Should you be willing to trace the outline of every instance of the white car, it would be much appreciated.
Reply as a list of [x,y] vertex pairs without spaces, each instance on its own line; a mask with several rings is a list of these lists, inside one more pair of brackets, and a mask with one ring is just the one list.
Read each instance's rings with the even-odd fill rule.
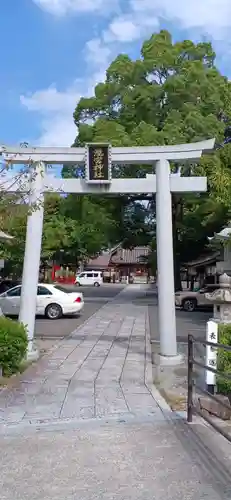
[[175,306],[183,309],[188,312],[192,312],[197,309],[204,308],[213,308],[213,304],[207,299],[205,294],[214,292],[215,290],[219,288],[219,284],[209,284],[196,291],[180,291],[175,293]]
[[103,272],[91,270],[93,271],[85,271],[81,273],[76,275],[76,277],[75,284],[78,286],[92,286],[99,287],[103,282],[102,273]]
[[[44,284],[38,284],[37,293],[37,300],[36,315],[42,315],[52,320],[58,319],[64,315],[69,314],[75,314],[80,312],[84,306],[84,302],[82,293],[72,292],[68,292],[62,287],[58,285]],[[20,309],[21,285],[19,285],[8,290],[0,295],[0,307],[4,315],[14,316],[18,316]]]

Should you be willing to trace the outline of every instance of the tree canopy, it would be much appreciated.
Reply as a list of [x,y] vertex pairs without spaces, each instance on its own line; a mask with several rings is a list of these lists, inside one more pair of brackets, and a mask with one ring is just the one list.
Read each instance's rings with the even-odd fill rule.
[[[125,54],[119,55],[108,68],[105,81],[95,86],[95,96],[80,99],[74,112],[74,120],[78,130],[75,146],[82,145],[87,142],[109,141],[113,146],[157,145],[194,142],[214,137],[218,143],[222,142],[227,121],[231,119],[231,85],[228,79],[220,73],[215,64],[215,54],[211,43],[201,43],[195,44],[190,40],[174,43],[169,32],[162,31],[143,43],[139,60],[133,60]],[[231,158],[231,146],[227,145],[224,149],[217,150],[211,155],[204,156],[198,164],[190,167],[182,167],[182,174],[206,175],[208,179],[208,193],[199,195],[173,196],[173,212],[175,255],[176,263],[183,262],[195,257],[203,250],[207,242],[207,236],[216,231],[229,220],[230,212],[231,178],[230,172]],[[116,175],[125,176],[144,176],[150,167],[141,165],[116,168]],[[155,206],[152,201],[150,207],[154,212]]]
[[[100,252],[100,250],[107,247],[110,241],[110,237],[116,225],[116,223],[105,209],[87,198],[71,195],[64,197],[56,193],[52,193],[45,196],[44,224],[43,231],[42,250],[41,257],[43,262],[60,259],[60,250],[62,253],[64,262],[75,265]],[[16,275],[21,273],[23,261],[25,244],[26,224],[26,220],[28,212],[26,205],[13,205],[4,210],[3,206],[0,211],[1,228],[11,234],[15,238],[8,243],[4,242],[0,242],[0,257],[10,261],[10,268]]]

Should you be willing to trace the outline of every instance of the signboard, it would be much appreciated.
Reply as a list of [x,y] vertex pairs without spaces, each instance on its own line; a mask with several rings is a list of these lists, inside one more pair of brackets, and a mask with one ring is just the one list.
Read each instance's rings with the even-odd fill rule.
[[108,144],[86,144],[85,163],[85,179],[87,183],[102,184],[109,184],[111,181],[111,146]]
[[[206,329],[206,340],[215,344],[218,343],[218,324],[214,321],[211,320],[207,322]],[[217,349],[210,346],[206,346],[206,366],[210,367],[214,369],[217,369]],[[216,374],[210,371],[206,370],[206,382],[207,386],[213,385],[214,387],[216,384]]]

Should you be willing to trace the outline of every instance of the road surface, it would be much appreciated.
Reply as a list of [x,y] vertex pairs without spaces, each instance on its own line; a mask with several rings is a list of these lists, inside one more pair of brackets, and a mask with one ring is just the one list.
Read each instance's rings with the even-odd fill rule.
[[[213,315],[212,311],[200,311],[188,312],[177,309],[176,312],[176,322],[177,338],[178,342],[186,342],[187,340],[188,334],[192,334],[196,337],[205,337],[205,329],[206,323]],[[142,297],[136,300],[137,305],[148,306],[149,314],[149,318],[151,337],[154,340],[159,340],[158,329],[158,298],[156,289],[151,289]]]

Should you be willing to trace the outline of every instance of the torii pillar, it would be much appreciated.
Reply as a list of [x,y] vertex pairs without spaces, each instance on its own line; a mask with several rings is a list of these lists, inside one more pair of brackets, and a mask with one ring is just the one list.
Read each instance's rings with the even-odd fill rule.
[[[124,147],[118,148],[100,144],[89,145],[84,148],[34,148],[2,147],[1,151],[5,162],[9,161],[13,164],[32,164],[36,175],[31,177],[29,187],[27,177],[23,186],[15,183],[4,184],[5,190],[10,192],[30,190],[31,203],[39,199],[37,210],[33,210],[28,216],[20,311],[20,320],[27,326],[29,343],[28,357],[33,358],[37,355],[33,347],[38,277],[39,272],[43,218],[43,198],[44,192],[60,191],[66,193],[107,195],[139,193],[139,194],[156,193],[157,256],[158,274],[158,327],[160,339],[160,357],[164,363],[176,363],[180,361],[177,351],[174,277],[171,193],[203,192],[207,190],[207,177],[184,177],[170,172],[170,162],[182,164],[186,162],[197,163],[204,152],[211,152],[214,147],[215,139],[195,143],[169,146],[147,147]],[[112,178],[111,168],[114,164],[148,164],[155,165],[156,174],[147,175],[146,178]],[[57,179],[46,175],[46,164],[56,164],[85,165],[86,169],[85,179]]]

